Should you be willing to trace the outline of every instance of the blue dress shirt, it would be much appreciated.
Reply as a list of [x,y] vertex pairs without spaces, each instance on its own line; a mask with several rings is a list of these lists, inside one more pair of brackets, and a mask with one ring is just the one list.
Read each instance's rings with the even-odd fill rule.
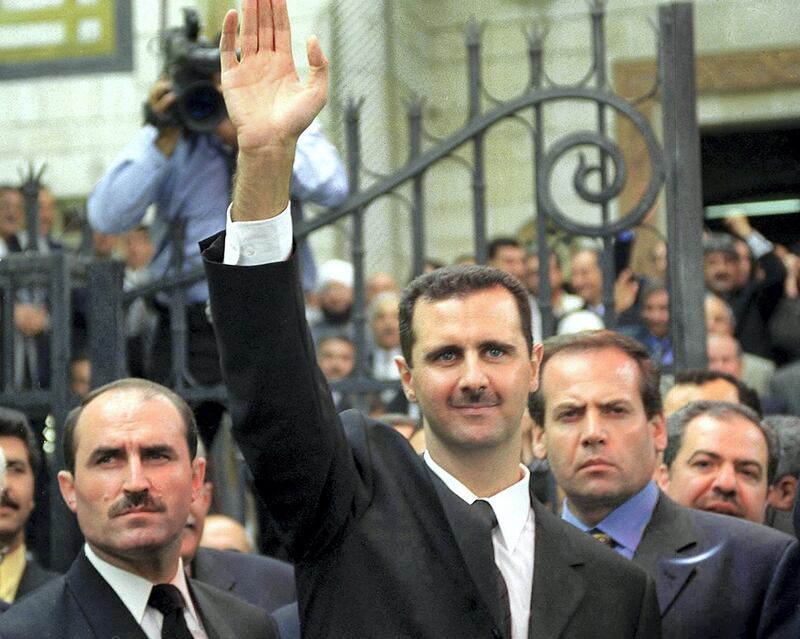
[[[134,228],[141,223],[149,207],[156,205],[156,215],[150,228],[151,236],[156,252],[149,267],[150,277],[155,280],[167,274],[172,257],[172,246],[169,240],[169,230],[185,220],[183,244],[185,270],[202,263],[197,242],[225,228],[227,207],[231,196],[232,153],[212,134],[182,135],[171,156],[167,157],[154,144],[159,132],[152,126],[146,125],[138,133],[95,186],[87,202],[88,219],[94,229],[105,234],[118,234]],[[348,187],[346,172],[337,151],[326,139],[318,123],[314,122],[298,139],[291,186],[291,197],[325,206],[336,206],[347,197]],[[208,298],[207,284],[203,280],[187,290],[187,302],[205,302]]]
[[641,540],[645,529],[651,518],[659,496],[659,491],[652,479],[644,488],[610,513],[595,526],[587,526],[570,511],[566,499],[562,511],[562,519],[585,532],[598,529],[611,537],[618,544],[613,548],[617,553],[632,559]]

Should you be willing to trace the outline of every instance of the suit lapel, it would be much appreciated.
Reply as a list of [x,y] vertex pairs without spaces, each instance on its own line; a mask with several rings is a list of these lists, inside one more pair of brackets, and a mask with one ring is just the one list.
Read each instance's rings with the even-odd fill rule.
[[583,564],[584,560],[580,552],[572,549],[557,526],[558,519],[532,496],[532,503],[535,515],[535,533],[534,566],[531,612],[529,627],[529,637],[559,637],[571,616],[585,596],[586,586],[584,579],[574,568]]
[[187,582],[197,612],[201,618],[203,626],[209,639],[222,639],[221,629],[227,628],[228,624],[224,616],[225,612],[215,602],[213,598],[206,591],[200,582],[191,579]]
[[669,498],[661,494],[634,557],[633,561],[654,577],[661,616],[664,615],[696,568],[696,562],[686,562],[685,553],[697,547],[697,537],[692,520],[682,509],[677,507]]
[[195,557],[192,563],[192,578],[206,583],[210,583],[224,591],[228,592],[232,592],[236,584],[236,578],[232,571],[228,570],[224,562],[216,561],[215,557],[198,547]]
[[503,620],[500,609],[499,593],[495,576],[496,567],[493,557],[485,557],[485,543],[479,534],[479,526],[470,510],[469,505],[451,491],[437,475],[428,469],[435,488],[464,563],[475,587],[491,614],[497,627],[503,628]]
[[67,585],[82,611],[95,636],[99,638],[116,637],[128,639],[147,639],[146,635],[121,600],[109,585],[81,552],[66,575]]

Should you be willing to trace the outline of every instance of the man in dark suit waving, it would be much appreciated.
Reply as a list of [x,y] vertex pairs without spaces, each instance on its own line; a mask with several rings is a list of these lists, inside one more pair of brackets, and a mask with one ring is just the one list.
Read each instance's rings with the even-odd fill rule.
[[[655,577],[664,636],[683,639],[715,637],[797,637],[799,628],[798,601],[800,558],[797,542],[792,537],[757,524],[680,506],[661,493],[652,480],[657,464],[657,452],[665,449],[667,437],[659,390],[659,373],[644,347],[631,338],[608,331],[590,331],[546,340],[541,367],[541,386],[531,398],[529,411],[535,423],[535,453],[547,456],[556,481],[567,495],[562,516],[578,529],[589,532]],[[714,464],[697,458],[697,472],[703,472],[701,463]]]
[[282,0],[266,1],[244,5],[240,61],[235,53],[236,13],[227,14],[221,42],[222,84],[228,111],[239,133],[238,175],[227,233],[205,242],[205,254],[214,320],[237,439],[296,568],[301,625],[305,637],[514,637],[659,637],[659,624],[651,583],[641,571],[558,520],[531,498],[528,471],[520,465],[520,421],[529,392],[537,386],[537,354],[532,347],[528,296],[518,281],[498,270],[478,267],[444,270],[415,281],[404,294],[400,316],[403,357],[397,360],[406,396],[422,408],[428,449],[422,460],[395,430],[349,410],[339,417],[316,363],[293,258],[288,192],[295,140],[325,103],[327,66],[316,39],[309,40],[310,83],[299,83],[292,60],[287,10]]
[[63,444],[65,467],[58,476],[62,497],[76,516],[87,543],[66,575],[50,582],[18,602],[0,617],[0,637],[7,639],[38,637],[168,639],[243,637],[276,637],[277,630],[265,612],[208,585],[186,579],[179,555],[181,533],[189,513],[189,506],[202,485],[205,462],[196,456],[197,434],[191,409],[181,398],[162,386],[143,380],[123,379],[92,391],[66,419]]

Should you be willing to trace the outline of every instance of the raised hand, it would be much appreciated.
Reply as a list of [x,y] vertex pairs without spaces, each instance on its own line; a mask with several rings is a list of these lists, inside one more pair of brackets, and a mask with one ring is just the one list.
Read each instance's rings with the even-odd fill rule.
[[290,145],[292,151],[297,138],[324,106],[327,95],[327,63],[316,37],[309,38],[307,50],[310,73],[307,85],[302,84],[297,75],[291,49],[291,35],[286,0],[245,0],[243,4],[240,35],[241,59],[237,60],[235,43],[236,39],[237,14],[235,10],[229,11],[224,20],[220,48],[222,88],[229,116],[237,130],[238,147],[243,154],[283,151]]

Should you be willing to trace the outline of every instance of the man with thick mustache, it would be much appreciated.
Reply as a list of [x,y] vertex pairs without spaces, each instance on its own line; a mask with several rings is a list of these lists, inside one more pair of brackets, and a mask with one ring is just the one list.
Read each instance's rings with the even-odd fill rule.
[[197,433],[191,410],[183,400],[166,388],[147,380],[123,379],[92,391],[66,419],[63,440],[65,469],[57,475],[63,499],[76,515],[87,543],[65,576],[54,580],[12,607],[0,617],[0,636],[6,639],[38,637],[100,638],[113,636],[142,639],[177,639],[229,637],[277,637],[274,623],[260,610],[208,585],[186,578],[179,555],[181,535],[192,500],[196,499],[203,481],[206,460],[196,457]]
[[5,456],[5,479],[0,490],[0,599],[9,603],[57,577],[58,573],[44,569],[27,551],[25,543],[25,526],[35,506],[35,479],[41,460],[35,436],[25,415],[17,410],[0,407],[0,446]]
[[240,60],[236,53],[237,12],[226,15],[221,43],[223,92],[239,141],[238,175],[228,232],[208,240],[205,247],[212,310],[237,441],[253,473],[256,486],[281,529],[284,546],[295,563],[301,624],[304,638],[395,637],[440,638],[616,637],[658,637],[660,633],[652,585],[645,574],[562,522],[531,497],[529,471],[520,464],[520,422],[529,391],[537,386],[537,349],[533,349],[527,293],[516,278],[496,269],[476,266],[442,269],[416,279],[404,292],[399,315],[402,357],[396,359],[406,398],[421,405],[428,451],[420,458],[397,431],[351,410],[338,415],[313,353],[293,251],[288,196],[295,141],[326,101],[327,64],[316,38],[309,39],[309,85],[299,83],[292,58],[287,9],[283,0],[244,1]]
[[529,400],[529,411],[536,425],[534,450],[538,456],[548,458],[554,477],[566,495],[562,517],[579,530],[587,532],[652,575],[655,580],[664,637],[679,639],[705,639],[709,637],[794,638],[800,636],[798,601],[800,558],[797,541],[785,534],[751,522],[683,507],[659,491],[651,478],[657,465],[657,453],[664,450],[667,439],[659,389],[659,371],[642,345],[631,338],[609,331],[589,331],[545,340],[541,368],[541,385]]
[[779,446],[776,434],[753,410],[738,404],[715,401],[697,401],[689,404],[671,415],[667,422],[669,438],[664,457],[669,472],[664,484],[664,491],[678,503],[688,507],[732,516],[763,524],[779,462]]

